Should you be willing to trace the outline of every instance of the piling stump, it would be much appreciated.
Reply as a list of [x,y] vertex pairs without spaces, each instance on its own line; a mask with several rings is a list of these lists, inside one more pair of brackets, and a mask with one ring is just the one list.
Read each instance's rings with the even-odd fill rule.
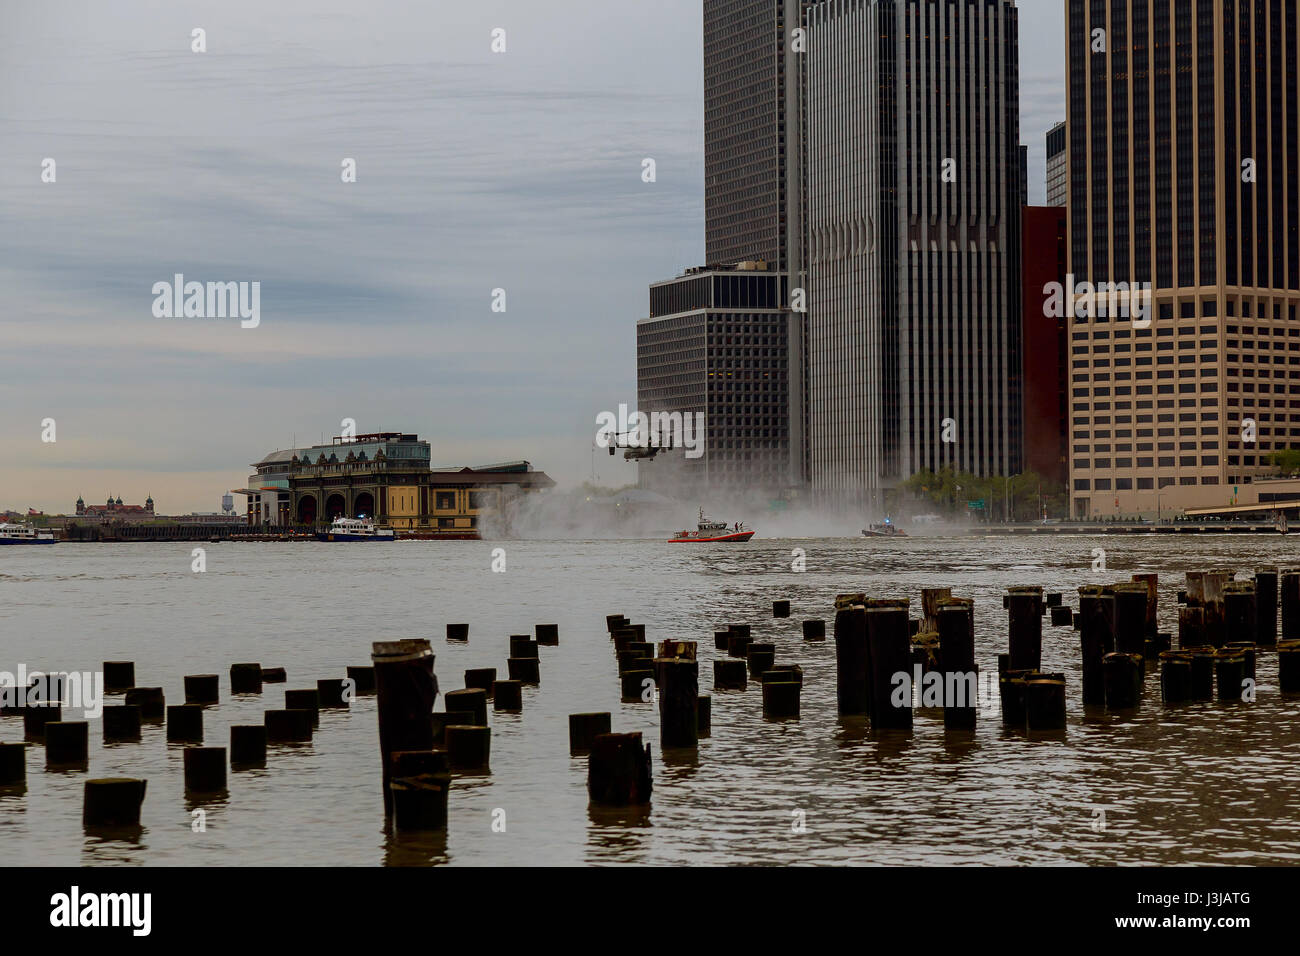
[[374,694],[376,690],[374,671],[374,667],[370,665],[364,666],[350,666],[346,668],[347,677],[353,681],[356,694],[368,696]]
[[62,707],[56,704],[38,704],[24,706],[22,713],[24,725],[24,740],[43,744],[45,740],[45,731],[48,724],[62,721]]
[[802,622],[803,639],[810,642],[817,641],[824,641],[825,637],[825,621],[821,619],[809,619]]
[[114,694],[124,692],[135,685],[134,661],[104,661],[103,668],[104,688],[106,692]]
[[650,747],[642,743],[642,735],[637,732],[621,734],[600,734],[593,739],[588,762],[588,792],[591,803],[606,806],[621,806],[642,805],[650,802],[652,791],[652,781]]
[[1008,610],[1009,634],[1009,669],[1038,669],[1041,665],[1042,624],[1043,608],[1043,589],[1039,586],[1010,587],[1004,601]]
[[262,668],[262,684],[269,684],[274,683],[281,684],[287,682],[287,676],[285,668],[281,667]]
[[698,745],[698,665],[696,661],[679,658],[662,658],[656,661],[662,678],[659,689],[660,737],[662,746],[666,748],[691,748]]
[[1143,668],[1141,655],[1115,652],[1105,656],[1103,663],[1106,696],[1105,705],[1109,710],[1125,710],[1139,707],[1141,696]]
[[1069,606],[1050,606],[1050,624],[1053,626],[1071,626],[1073,622],[1073,611]]
[[1223,703],[1241,702],[1243,698],[1244,683],[1248,676],[1245,656],[1234,649],[1222,648],[1216,656],[1215,665],[1217,699]]
[[908,602],[904,600],[868,601],[865,611],[868,651],[869,699],[872,730],[912,730],[913,717],[911,694],[900,701],[895,689],[894,675],[905,674],[911,682],[911,647],[908,620]]
[[165,696],[162,688],[158,687],[141,688],[137,687],[126,691],[124,702],[128,705],[138,706],[142,720],[162,720],[165,716]]
[[168,742],[201,743],[203,739],[203,709],[201,705],[193,704],[170,705],[166,709],[166,738]]
[[1160,653],[1162,702],[1166,707],[1185,703],[1193,699],[1192,657],[1190,653],[1181,651],[1165,651]]
[[1224,589],[1225,645],[1246,641],[1253,647],[1256,643],[1259,635],[1258,612],[1258,600],[1255,581],[1235,581],[1227,584]]
[[445,749],[446,733],[446,727],[454,725],[472,726],[476,724],[477,715],[469,711],[436,712],[430,715],[430,722],[432,738],[434,745]]
[[1067,708],[1066,703],[1066,685],[1063,678],[1041,676],[1029,679],[1026,683],[1025,706],[1027,731],[1035,732],[1061,731],[1066,729]]
[[222,747],[187,747],[183,752],[184,781],[186,790],[195,793],[218,793],[227,790],[227,749]]
[[423,774],[398,778],[390,782],[393,805],[393,818],[396,829],[401,832],[441,831],[447,829],[448,817],[448,802],[451,778],[449,773]]
[[747,667],[744,661],[729,659],[717,659],[713,660],[714,678],[714,690],[745,690],[747,686]]
[[747,648],[753,642],[751,635],[732,632],[729,637],[727,650],[730,657],[737,658],[744,660],[747,658]]
[[56,721],[45,724],[45,743],[47,768],[85,767],[88,763],[88,734],[89,724],[85,721]]
[[594,739],[597,735],[610,733],[611,725],[611,714],[607,712],[569,714],[569,739],[571,756],[577,756],[589,753]]
[[493,681],[493,694],[494,710],[504,712],[521,712],[523,708],[522,701],[522,684],[515,680]]
[[90,827],[139,826],[141,809],[147,786],[147,780],[127,778],[102,778],[85,781],[83,797],[83,825]]
[[791,607],[789,600],[779,600],[773,602],[773,618],[789,618]]
[[[941,603],[937,610],[937,623],[940,649],[939,653],[945,689],[944,714],[945,729],[968,730],[976,726],[978,677],[974,656],[973,621],[973,601],[949,598]],[[959,687],[964,690],[964,700],[948,700],[948,691]]]
[[476,669],[466,669],[464,678],[465,688],[470,689],[483,689],[490,700],[493,695],[493,685],[496,681],[497,668],[478,668]]
[[469,627],[468,623],[446,624],[446,640],[456,642],[468,642]]
[[231,694],[261,694],[263,682],[261,663],[238,663],[232,665],[230,669]]
[[1300,641],[1284,641],[1277,644],[1278,661],[1279,686],[1282,693],[1289,694],[1300,693]]
[[267,749],[267,728],[263,725],[233,725],[230,729],[230,756],[232,768],[252,768],[265,766]]
[[1080,640],[1082,653],[1082,698],[1085,706],[1103,706],[1106,700],[1103,658],[1114,649],[1115,597],[1096,586],[1079,587]]
[[798,718],[800,714],[800,706],[801,684],[794,681],[766,681],[762,686],[764,718],[774,720]]
[[0,787],[9,787],[24,784],[26,779],[26,754],[27,744],[19,742],[0,742]]
[[349,694],[347,693],[345,681],[341,678],[317,679],[317,689],[320,700],[320,708],[325,709],[347,709],[350,705]]
[[528,635],[510,635],[510,657],[521,658],[539,658],[538,643]]
[[188,675],[183,678],[184,687],[185,703],[199,705],[215,704],[219,702],[219,677],[215,675]]
[[486,691],[480,688],[466,688],[468,689],[450,691],[445,694],[445,704],[448,711],[465,711],[474,714],[475,718],[473,724],[480,726],[487,726],[487,696]]
[[314,688],[285,690],[285,709],[296,710],[308,710],[311,715],[311,726],[315,728],[319,727],[319,719],[320,697],[318,690]]
[[697,728],[699,737],[706,737],[711,736],[711,697],[708,695],[700,695],[698,699],[697,710],[697,715],[698,719]]
[[730,631],[714,631],[714,641],[715,649],[722,650],[726,650],[728,646],[728,642],[730,635]]
[[1190,650],[1192,689],[1192,701],[1209,701],[1213,699],[1215,690],[1215,651],[1211,648],[1198,647]]
[[310,742],[312,738],[312,715],[310,711],[299,709],[282,709],[265,711],[264,722],[268,742],[277,743],[287,743]]
[[536,624],[535,631],[536,644],[540,646],[558,646],[559,642],[558,629],[558,624]]
[[538,657],[527,657],[519,658],[511,657],[507,661],[509,679],[519,681],[525,684],[540,685],[540,663]]
[[138,741],[141,736],[141,719],[140,708],[135,705],[108,705],[103,708],[103,738],[106,743],[115,742]]
[[754,679],[760,678],[763,672],[772,666],[775,661],[776,650],[774,644],[750,642],[746,650],[746,654],[750,677]]
[[446,749],[449,765],[454,771],[487,771],[490,765],[490,728],[486,726],[449,725],[446,729]]
[[647,689],[653,688],[655,681],[655,674],[654,670],[647,668],[640,670],[629,671],[621,674],[621,699],[625,702],[649,702],[651,698],[646,693]]
[[1300,569],[1280,569],[1279,574],[1279,594],[1281,625],[1280,637],[1284,640],[1293,640],[1300,639]]
[[869,711],[869,656],[867,638],[865,607],[859,604],[837,609],[833,633],[836,649],[837,675],[837,708],[839,715],[867,715]]

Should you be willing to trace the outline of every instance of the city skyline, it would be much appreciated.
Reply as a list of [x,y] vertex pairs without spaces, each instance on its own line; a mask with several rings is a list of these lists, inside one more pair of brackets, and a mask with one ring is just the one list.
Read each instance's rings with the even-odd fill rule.
[[[592,2],[561,2],[544,11],[506,2],[432,12],[406,4],[324,6],[309,19],[238,2],[195,15],[140,2],[110,14],[86,3],[81,18],[40,7],[6,10],[0,117],[6,128],[0,195],[8,215],[2,271],[10,299],[3,330],[10,361],[0,387],[7,413],[0,431],[9,453],[0,475],[0,507],[67,512],[78,495],[151,495],[170,513],[212,510],[266,450],[337,434],[345,417],[364,431],[401,428],[429,437],[437,461],[463,464],[527,458],[569,488],[592,476],[608,486],[635,483],[636,466],[592,451],[596,412],[635,402],[635,347],[628,330],[647,283],[701,263],[704,252],[702,18],[698,0],[616,12]],[[1030,202],[1043,196],[1042,134],[1064,113],[1063,16],[1057,4],[1022,4],[1021,138],[1030,145]],[[155,319],[151,287],[179,272],[199,282],[260,281],[262,322],[253,330],[219,319]],[[508,52],[491,54],[491,29],[508,29]],[[492,289],[508,290],[507,313],[490,311]],[[376,15],[402,27],[379,35],[365,28]],[[357,182],[340,182],[340,162],[355,157]],[[641,161],[656,158],[656,183],[641,182]],[[191,52],[193,28],[206,29],[207,52]],[[40,181],[45,157],[58,163],[55,183]],[[57,422],[57,442],[39,440],[46,417]]]

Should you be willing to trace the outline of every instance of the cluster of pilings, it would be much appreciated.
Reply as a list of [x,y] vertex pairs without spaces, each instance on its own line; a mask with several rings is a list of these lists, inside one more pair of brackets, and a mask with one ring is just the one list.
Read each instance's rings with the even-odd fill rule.
[[[310,743],[322,709],[347,709],[354,696],[375,693],[374,670],[371,666],[347,667],[347,677],[319,679],[314,688],[285,691],[285,708],[265,711],[263,724],[230,726],[230,746],[205,746],[205,713],[220,705],[220,680],[217,674],[186,675],[183,679],[183,703],[169,704],[162,686],[138,686],[133,661],[103,662],[103,688],[107,699],[121,698],[121,704],[105,701],[102,711],[102,734],[104,745],[139,743],[145,726],[163,726],[167,743],[182,744],[183,779],[187,795],[199,803],[228,793],[227,767],[235,772],[266,767],[268,743]],[[66,684],[56,673],[27,688],[20,704],[3,708],[0,716],[22,719],[24,740],[20,743],[0,743],[0,787],[25,787],[28,747],[43,746],[47,771],[78,773],[89,771],[89,720],[63,720],[63,709],[70,703]],[[139,828],[147,780],[134,778],[103,778],[84,781],[83,824],[89,829]],[[265,684],[286,683],[284,668],[264,668],[258,663],[237,663],[230,667],[229,682],[231,695],[262,695]]]
[[[505,678],[494,666],[465,669],[463,687],[443,694],[444,711],[434,711],[439,689],[431,644],[426,638],[373,643],[372,658],[376,679],[384,806],[398,832],[444,830],[448,824],[448,804],[452,775],[490,773],[491,733],[488,711],[516,714],[524,711],[523,687],[541,684],[539,647],[559,645],[558,624],[536,624],[534,634],[509,635]],[[446,641],[465,644],[469,639],[468,623],[446,624]]]

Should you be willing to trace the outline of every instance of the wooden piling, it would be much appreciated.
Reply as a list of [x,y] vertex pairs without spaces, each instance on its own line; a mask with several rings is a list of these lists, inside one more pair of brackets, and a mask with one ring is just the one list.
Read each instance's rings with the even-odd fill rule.
[[1192,691],[1192,701],[1209,701],[1213,699],[1215,686],[1215,667],[1216,653],[1213,648],[1205,647],[1199,647],[1190,649]]
[[135,705],[112,705],[103,707],[102,721],[103,725],[103,738],[105,743],[116,742],[138,741],[141,736],[141,709]]
[[1137,708],[1140,704],[1142,685],[1143,666],[1141,655],[1129,653],[1114,652],[1106,655],[1103,661],[1103,667],[1105,683],[1105,706],[1110,710],[1125,710]]
[[912,678],[910,641],[907,600],[868,600],[865,611],[868,653],[870,711],[873,730],[911,730],[913,723],[911,695],[902,693],[897,687],[895,677],[900,674],[907,676],[909,686]]
[[1300,640],[1300,569],[1292,569],[1279,570],[1279,591],[1281,626],[1281,640]]
[[1115,597],[1097,586],[1084,586],[1079,588],[1080,640],[1082,655],[1082,698],[1085,706],[1104,706],[1106,698],[1103,658],[1114,649]]
[[714,631],[714,645],[716,649],[725,651],[727,649],[730,631]]
[[1043,590],[1041,586],[1017,586],[1009,588],[1004,602],[1008,611],[1009,669],[1038,669],[1041,665]]
[[146,688],[136,687],[126,691],[124,702],[128,705],[138,706],[142,720],[148,721],[155,720],[162,720],[165,716],[165,696],[161,687],[150,687]]
[[1259,568],[1255,573],[1257,622],[1256,644],[1266,647],[1273,647],[1277,641],[1278,577],[1278,569],[1271,567]]
[[85,721],[55,721],[46,724],[44,730],[45,736],[46,764],[47,768],[63,768],[80,767],[84,769],[88,763],[88,734],[89,724]]
[[311,711],[299,709],[267,710],[264,715],[264,723],[269,743],[290,743],[311,742],[313,735]]
[[469,623],[450,623],[446,625],[446,640],[453,642],[467,642],[469,633]]
[[265,766],[267,749],[267,728],[263,725],[233,725],[230,729],[230,758],[232,768],[256,768]]
[[620,627],[626,626],[629,622],[627,616],[620,614],[606,615],[607,631],[612,635],[613,631]]
[[183,678],[185,703],[197,705],[215,704],[219,702],[219,680],[218,675],[188,675]]
[[199,743],[203,742],[203,709],[201,705],[193,704],[184,704],[180,705],[171,705],[166,708],[166,738],[168,742]]
[[637,631],[633,628],[629,627],[621,627],[612,632],[611,637],[616,652],[626,649],[630,644],[640,642],[641,638]]
[[1027,679],[1038,674],[1035,670],[1008,670],[999,673],[999,691],[1002,725],[1006,728],[1017,730],[1025,730],[1027,723]]
[[938,632],[938,611],[944,600],[951,599],[951,588],[923,588],[921,593],[922,616],[918,626],[919,631]]
[[1277,643],[1279,686],[1281,693],[1290,694],[1300,693],[1300,640],[1293,641],[1282,641]]
[[24,725],[24,740],[43,744],[45,740],[45,731],[48,724],[62,721],[62,709],[60,705],[54,704],[34,704],[23,707],[22,713]]
[[446,727],[455,725],[472,726],[477,724],[477,715],[469,711],[452,711],[450,712],[437,712],[430,715],[431,733],[435,748],[445,748],[446,742]]
[[763,714],[766,719],[779,720],[800,718],[800,706],[801,684],[794,681],[765,681],[762,686]]
[[106,693],[114,694],[124,692],[135,685],[134,661],[106,661],[102,665],[103,669],[104,689]]
[[743,637],[750,637],[752,634],[752,627],[748,624],[742,624],[734,623],[728,625],[728,629],[731,633],[739,635]]
[[569,739],[571,756],[579,756],[589,753],[594,739],[598,735],[611,733],[611,714],[607,712],[594,712],[573,714],[569,715]]
[[751,642],[746,648],[746,656],[750,678],[755,679],[761,678],[763,672],[772,666],[775,661],[776,649],[774,644]]
[[525,684],[536,685],[540,684],[540,663],[538,657],[525,657],[521,658],[511,657],[507,661],[509,679],[519,681]]
[[0,742],[0,787],[12,787],[25,784],[26,778],[26,754],[27,744],[19,742]]
[[641,670],[628,671],[620,675],[621,687],[621,700],[625,702],[648,702],[645,696],[646,682],[653,686],[655,682],[655,671],[649,668]]
[[1159,656],[1161,668],[1161,688],[1163,705],[1170,706],[1185,703],[1193,699],[1192,654],[1185,651],[1164,651]]
[[236,663],[231,666],[230,671],[231,694],[261,694],[263,682],[261,663]]
[[1257,591],[1255,581],[1232,581],[1225,586],[1223,595],[1224,607],[1226,644],[1247,640],[1252,648],[1256,643],[1259,635]]
[[559,642],[558,628],[558,624],[537,624],[535,627],[535,641],[538,646],[558,646]]
[[343,678],[325,678],[316,680],[317,689],[320,700],[320,708],[325,709],[346,709],[351,705],[345,690],[346,686]]
[[1066,684],[1064,678],[1043,675],[1027,679],[1025,686],[1025,699],[1026,729],[1031,732],[1052,732],[1065,730],[1067,721]]
[[592,742],[588,763],[588,787],[589,799],[592,804],[608,806],[623,806],[642,805],[650,802],[652,793],[652,781],[650,747],[642,743],[642,734],[637,733],[603,734],[597,735]]
[[478,668],[476,669],[467,669],[464,673],[464,681],[466,689],[483,689],[487,695],[488,699],[493,699],[493,686],[497,679],[497,668]]
[[[940,602],[936,611],[941,669],[944,681],[944,725],[946,730],[970,730],[976,726],[978,675],[975,659],[973,632],[973,600],[948,597]],[[965,699],[949,699],[958,696]]]
[[121,778],[99,778],[85,781],[83,795],[83,825],[90,827],[139,826],[141,810],[147,787],[147,781],[143,779]]
[[287,674],[285,668],[281,667],[264,667],[261,672],[263,684],[281,684],[287,682]]
[[660,735],[661,745],[666,748],[692,748],[698,745],[698,661],[674,657],[657,659],[656,663],[660,677],[659,693]]
[[773,618],[787,618],[790,616],[791,604],[789,600],[779,600],[773,602]]
[[715,691],[728,690],[745,690],[747,686],[747,667],[744,661],[729,658],[713,660],[714,681],[713,686]]
[[487,726],[487,692],[480,688],[465,688],[467,689],[449,691],[445,695],[445,705],[448,711],[464,711],[474,714],[474,725]]
[[538,643],[529,635],[510,635],[510,652],[509,656],[517,658],[539,658]]
[[501,680],[493,682],[492,693],[494,710],[504,712],[521,712],[523,708],[522,701],[522,683],[516,680]]
[[1148,638],[1157,634],[1158,628],[1158,599],[1159,593],[1158,586],[1159,578],[1157,573],[1134,573],[1131,578],[1132,582],[1144,585],[1147,591],[1147,611],[1145,633]]
[[707,737],[711,736],[711,697],[708,695],[700,695],[698,699],[697,710],[697,728],[699,737]]
[[851,605],[837,609],[833,633],[836,649],[837,677],[837,708],[839,716],[866,715],[870,713],[869,685],[869,654],[866,625],[866,613],[864,605]]
[[1147,632],[1148,608],[1148,588],[1144,582],[1117,583],[1112,589],[1115,604],[1114,623],[1115,650],[1120,653],[1141,655],[1144,651]]
[[1051,626],[1058,627],[1063,626],[1068,627],[1073,625],[1073,612],[1071,608],[1067,606],[1052,606],[1050,609],[1050,622]]
[[355,692],[358,696],[369,696],[374,694],[376,689],[374,671],[373,666],[368,665],[364,666],[347,666],[346,671],[347,677],[353,681]]
[[183,767],[185,790],[194,793],[218,793],[227,790],[227,749],[222,747],[186,747],[183,752]]
[[1207,642],[1217,648],[1222,646],[1227,639],[1224,598],[1227,584],[1234,579],[1231,571],[1217,569],[1203,573],[1204,631]]
[[754,641],[748,633],[742,634],[734,631],[730,633],[727,650],[728,656],[745,660],[747,659],[747,648]]
[[447,829],[448,819],[448,804],[451,776],[447,771],[437,773],[427,773],[397,777],[389,783],[393,801],[393,819],[395,827],[399,832],[417,832],[440,831]]
[[319,727],[320,694],[316,688],[285,690],[285,709],[294,710],[308,710],[311,715],[311,726],[315,728]]
[[825,641],[825,621],[821,619],[811,619],[802,621],[802,626],[803,640],[808,642],[821,641]]
[[1237,649],[1221,648],[1215,657],[1216,690],[1218,700],[1222,703],[1242,702],[1243,698],[1244,683],[1248,675],[1245,655],[1240,653]]
[[452,770],[463,772],[472,771],[487,771],[490,767],[490,748],[491,732],[489,727],[484,725],[449,725],[446,729],[446,751],[449,764]]

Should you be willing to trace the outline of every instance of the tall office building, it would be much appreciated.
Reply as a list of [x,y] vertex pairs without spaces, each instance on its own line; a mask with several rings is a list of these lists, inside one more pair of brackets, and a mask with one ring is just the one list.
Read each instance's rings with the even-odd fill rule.
[[[669,493],[693,494],[733,490],[740,485],[774,496],[806,483],[806,315],[789,308],[788,287],[802,284],[801,70],[791,32],[808,0],[703,0],[705,143],[706,265],[651,287],[651,315],[638,325],[638,397],[642,412],[707,409],[709,442],[702,461],[667,454],[639,466],[641,486]],[[683,290],[713,288],[711,278],[730,274],[706,300],[692,299]],[[672,355],[697,355],[690,368],[676,366]],[[775,394],[784,402],[780,422],[773,422]],[[668,302],[686,303],[691,307],[671,313],[662,312]],[[743,288],[732,302],[725,291],[738,282]],[[762,312],[750,310],[751,299],[765,302]],[[780,387],[770,378],[779,366]]]
[[650,288],[650,316],[637,323],[638,409],[644,413],[675,412],[704,415],[704,442],[694,458],[680,448],[640,463],[640,486],[648,490],[695,500],[713,493],[771,499],[787,488],[790,453],[788,409],[787,277],[752,262],[730,267],[701,267]]
[[950,465],[984,475],[1013,475],[1023,470],[1021,373],[1020,170],[1017,12],[1010,0],[826,0],[809,9],[806,119],[810,398],[810,462],[813,492],[821,499],[888,509],[898,483],[916,471]]
[[1150,315],[1103,315],[1084,284],[1071,315],[1071,488],[1075,516],[1145,513],[1230,503],[1240,485],[1268,470],[1267,455],[1300,439],[1300,185],[1297,179],[1297,32],[1300,22],[1295,3],[1278,0],[1067,0],[1070,271],[1077,283],[1151,283]]
[[1050,207],[1064,207],[1068,205],[1069,199],[1068,161],[1066,135],[1066,123],[1062,121],[1054,126],[1046,135],[1046,205]]

